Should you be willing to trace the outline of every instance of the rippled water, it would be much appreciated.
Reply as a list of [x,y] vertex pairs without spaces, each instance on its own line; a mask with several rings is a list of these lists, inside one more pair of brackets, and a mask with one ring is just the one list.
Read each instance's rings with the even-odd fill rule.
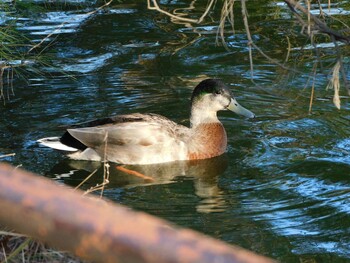
[[[96,169],[100,169],[82,188],[87,189],[102,181],[103,170],[98,163],[69,161],[60,153],[37,145],[36,139],[62,134],[62,126],[121,113],[136,112],[152,112],[162,114],[182,124],[188,124],[190,92],[200,80],[210,77],[218,77],[230,85],[239,102],[257,115],[255,120],[247,120],[226,112],[218,113],[227,130],[229,145],[227,155],[209,160],[146,166],[126,166],[153,178],[148,180],[125,174],[111,164],[110,182],[103,195],[117,202],[165,218],[182,226],[189,227],[226,241],[285,262],[350,262],[350,116],[349,97],[343,92],[342,110],[338,111],[332,104],[332,91],[326,91],[328,69],[316,76],[316,97],[313,103],[312,115],[308,113],[311,89],[307,82],[314,63],[306,59],[297,66],[303,73],[286,73],[255,53],[255,83],[251,83],[245,34],[238,29],[234,36],[226,36],[230,51],[216,45],[217,26],[209,21],[203,25],[192,27],[185,24],[172,24],[163,16],[146,10],[145,3],[120,4],[116,2],[103,11],[88,15],[93,9],[82,1],[66,1],[66,5],[52,6],[43,13],[27,13],[16,21],[18,28],[37,44],[49,34],[44,43],[50,44],[46,51],[51,60],[46,64],[37,64],[40,74],[32,74],[26,82],[16,77],[13,81],[9,98],[2,102],[1,113],[0,155],[11,153],[17,154],[4,160],[73,186],[77,185]],[[264,30],[253,36],[267,53],[283,60],[286,54],[276,43],[283,38],[265,27],[287,27],[291,20],[287,9],[279,2],[280,20],[276,22],[270,14],[264,20],[252,15],[255,9],[267,11],[273,4],[262,0],[259,7],[249,6],[251,26],[256,29],[265,24]],[[335,6],[329,12],[347,15],[349,11]],[[185,8],[187,3],[175,2],[172,7]],[[1,17],[1,23],[11,20],[10,13]],[[291,58],[297,62],[299,52],[294,52]],[[294,47],[305,44],[305,39]],[[237,19],[237,29],[242,23]],[[325,47],[324,53],[332,52]]]

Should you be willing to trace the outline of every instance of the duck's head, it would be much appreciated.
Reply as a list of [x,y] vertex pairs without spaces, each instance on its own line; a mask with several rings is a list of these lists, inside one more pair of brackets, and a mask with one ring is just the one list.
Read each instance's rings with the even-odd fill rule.
[[256,116],[252,112],[246,109],[239,104],[234,97],[230,90],[222,81],[215,79],[207,79],[202,81],[197,85],[192,94],[191,100],[192,108],[192,113],[195,109],[198,111],[206,111],[209,113],[211,112],[216,114],[217,111],[224,110],[229,110],[238,114],[244,116],[248,118],[253,118]]

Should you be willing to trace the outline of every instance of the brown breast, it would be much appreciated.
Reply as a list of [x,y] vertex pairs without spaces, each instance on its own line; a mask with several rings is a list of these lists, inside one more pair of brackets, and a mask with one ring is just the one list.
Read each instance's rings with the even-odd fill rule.
[[227,145],[227,136],[224,128],[221,123],[204,123],[206,124],[201,124],[194,128],[193,135],[189,141],[188,158],[189,160],[200,159],[204,159],[213,157],[218,156],[224,153],[226,149]]

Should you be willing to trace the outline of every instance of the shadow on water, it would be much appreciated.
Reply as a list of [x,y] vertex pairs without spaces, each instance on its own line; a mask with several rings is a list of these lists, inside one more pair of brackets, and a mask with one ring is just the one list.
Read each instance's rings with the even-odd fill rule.
[[[116,202],[118,200],[117,195],[123,189],[129,189],[139,187],[144,187],[176,183],[178,179],[193,181],[194,189],[194,193],[199,199],[196,207],[198,212],[208,213],[224,211],[225,204],[222,198],[222,192],[218,185],[218,178],[226,169],[228,165],[227,155],[225,155],[205,160],[181,161],[161,164],[143,165],[119,165],[111,162],[108,171],[109,176],[108,183],[104,190],[104,196],[113,198]],[[76,187],[90,175],[94,173],[92,177],[91,176],[81,188],[86,190],[98,184],[102,183],[105,171],[103,164],[98,162],[78,161],[64,159],[50,170],[46,175],[50,177],[69,185]]]

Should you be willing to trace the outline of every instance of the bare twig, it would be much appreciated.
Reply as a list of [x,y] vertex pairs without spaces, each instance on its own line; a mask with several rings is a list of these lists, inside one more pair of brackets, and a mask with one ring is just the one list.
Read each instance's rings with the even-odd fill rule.
[[74,188],[75,190],[78,189],[86,182],[96,173],[98,169],[95,169],[94,171],[81,182],[80,183],[79,185]]
[[32,240],[33,239],[29,238],[29,237],[25,239],[20,246],[17,247],[11,254],[6,257],[8,258],[0,263],[7,263],[8,261],[12,261],[19,253],[23,251],[23,250]]
[[0,155],[0,159],[3,158],[14,156],[17,154],[13,153],[9,153],[11,154]]
[[291,45],[290,40],[288,36],[286,36],[288,45],[287,50],[287,54],[284,62],[287,63],[289,59],[291,49]]
[[253,62],[252,49],[253,41],[251,37],[248,21],[248,15],[247,11],[246,4],[245,5],[246,0],[241,0],[241,8],[244,24],[248,41],[249,56],[250,64],[251,76],[253,79],[253,73],[254,71],[253,66]]
[[315,84],[313,81],[312,85],[310,98],[309,109],[309,114],[313,113],[312,112],[312,108],[314,96],[315,85],[314,87],[314,83]]
[[0,230],[0,235],[1,235],[5,236],[3,235],[14,237],[27,237],[26,235],[13,232],[6,231]]
[[[104,171],[103,175],[103,179],[102,183],[95,185],[97,186],[92,187],[84,192],[84,195],[100,190],[101,191],[100,196],[101,197],[102,197],[105,186],[109,184],[109,170],[110,166],[108,162],[108,158],[107,154],[108,144],[107,145],[108,139],[108,132],[105,132],[104,140],[103,140],[105,144],[104,145],[104,154],[103,167]],[[96,172],[94,172],[88,177],[90,177]]]
[[312,112],[312,109],[314,97],[315,85],[316,75],[317,67],[317,63],[314,64],[313,73],[313,77],[311,91],[310,99],[309,108],[309,114],[313,113]]
[[[215,1],[216,0],[210,0],[208,4],[206,9],[202,15],[199,19],[192,19],[176,15],[168,12],[160,8],[157,2],[157,0],[147,0],[147,8],[150,10],[155,10],[172,18],[181,21],[193,23],[197,23],[198,24],[202,22],[209,12],[213,5]],[[152,1],[152,5],[151,3]]]
[[104,140],[105,144],[104,153],[104,164],[103,168],[104,168],[103,178],[103,182],[101,191],[100,196],[102,197],[104,189],[104,186],[108,184],[109,182],[109,170],[110,166],[108,162],[107,149],[108,151],[108,131],[106,131]]
[[234,16],[233,9],[235,1],[236,0],[225,0],[221,12],[220,20],[218,29],[217,34],[217,38],[216,42],[218,45],[218,37],[220,34],[221,41],[224,46],[226,49],[228,48],[224,37],[225,30],[225,26],[226,20],[230,22],[232,29],[233,34],[234,32]]

